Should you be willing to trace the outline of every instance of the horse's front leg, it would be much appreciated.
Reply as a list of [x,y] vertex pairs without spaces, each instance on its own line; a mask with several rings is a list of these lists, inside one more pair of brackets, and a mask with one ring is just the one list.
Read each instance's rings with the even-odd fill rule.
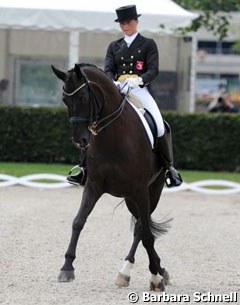
[[67,250],[65,254],[65,262],[57,279],[61,282],[68,282],[74,280],[75,276],[74,273],[73,262],[76,256],[76,249],[79,236],[89,215],[94,208],[95,204],[102,194],[102,192],[92,183],[88,182],[85,187],[83,194],[80,208],[73,222],[72,227],[72,233],[70,243]]

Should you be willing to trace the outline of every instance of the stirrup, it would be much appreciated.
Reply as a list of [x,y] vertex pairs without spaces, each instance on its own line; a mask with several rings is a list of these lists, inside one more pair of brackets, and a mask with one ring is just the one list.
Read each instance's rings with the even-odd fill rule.
[[169,167],[171,168],[167,169],[165,177],[165,181],[166,185],[168,188],[180,186],[181,185],[183,181],[181,176],[174,167]]
[[[86,171],[84,168],[85,167],[79,167],[81,166],[77,165],[70,170],[68,175],[67,178],[66,178],[69,183],[76,186],[83,186],[85,185],[87,176]],[[72,174],[72,172],[76,169],[80,170],[75,174]]]

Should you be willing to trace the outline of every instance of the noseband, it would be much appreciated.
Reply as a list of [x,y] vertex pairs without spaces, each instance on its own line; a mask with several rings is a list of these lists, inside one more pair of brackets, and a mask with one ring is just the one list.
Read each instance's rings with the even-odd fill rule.
[[78,124],[84,123],[88,123],[88,128],[91,133],[96,136],[97,135],[108,126],[118,118],[121,114],[124,108],[126,101],[126,97],[125,97],[120,105],[115,111],[104,117],[100,119],[100,116],[102,111],[104,107],[104,103],[101,105],[98,100],[91,86],[91,81],[87,79],[87,77],[84,73],[85,82],[73,91],[69,93],[65,90],[64,86],[63,88],[63,93],[67,96],[71,97],[73,96],[87,85],[89,96],[91,110],[90,108],[90,116],[87,118],[82,117],[78,116],[70,117],[70,120],[71,124],[80,123]]

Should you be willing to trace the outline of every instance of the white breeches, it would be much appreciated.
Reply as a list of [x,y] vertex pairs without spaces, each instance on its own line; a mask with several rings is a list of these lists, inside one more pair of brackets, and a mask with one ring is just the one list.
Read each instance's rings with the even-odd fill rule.
[[152,115],[153,116],[157,126],[158,137],[164,136],[163,135],[165,131],[163,119],[157,104],[146,87],[140,88],[142,87],[131,88],[131,94],[136,96],[142,103],[145,109],[147,109]]

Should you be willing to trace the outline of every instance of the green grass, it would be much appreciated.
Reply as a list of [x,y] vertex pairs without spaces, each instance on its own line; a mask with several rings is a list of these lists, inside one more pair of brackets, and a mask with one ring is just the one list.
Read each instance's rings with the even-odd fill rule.
[[214,172],[202,171],[180,170],[181,173],[185,182],[191,182],[203,180],[210,180],[208,179],[215,180],[226,180],[233,181],[239,183],[240,183],[240,173],[234,172]]
[[[40,173],[50,173],[54,174],[67,175],[73,164],[56,164],[34,163],[20,163],[4,162],[0,162],[0,173],[5,174],[11,175],[19,177],[26,175]],[[215,179],[228,180],[240,183],[240,173],[222,172],[214,172],[200,171],[180,170],[181,173],[185,182],[193,182],[202,180]]]
[[71,169],[72,165],[66,164],[56,164],[36,163],[20,163],[4,162],[0,162],[0,173],[3,174],[13,175],[14,176],[19,177],[31,174],[43,173],[47,173],[64,175],[68,174],[69,170]]

